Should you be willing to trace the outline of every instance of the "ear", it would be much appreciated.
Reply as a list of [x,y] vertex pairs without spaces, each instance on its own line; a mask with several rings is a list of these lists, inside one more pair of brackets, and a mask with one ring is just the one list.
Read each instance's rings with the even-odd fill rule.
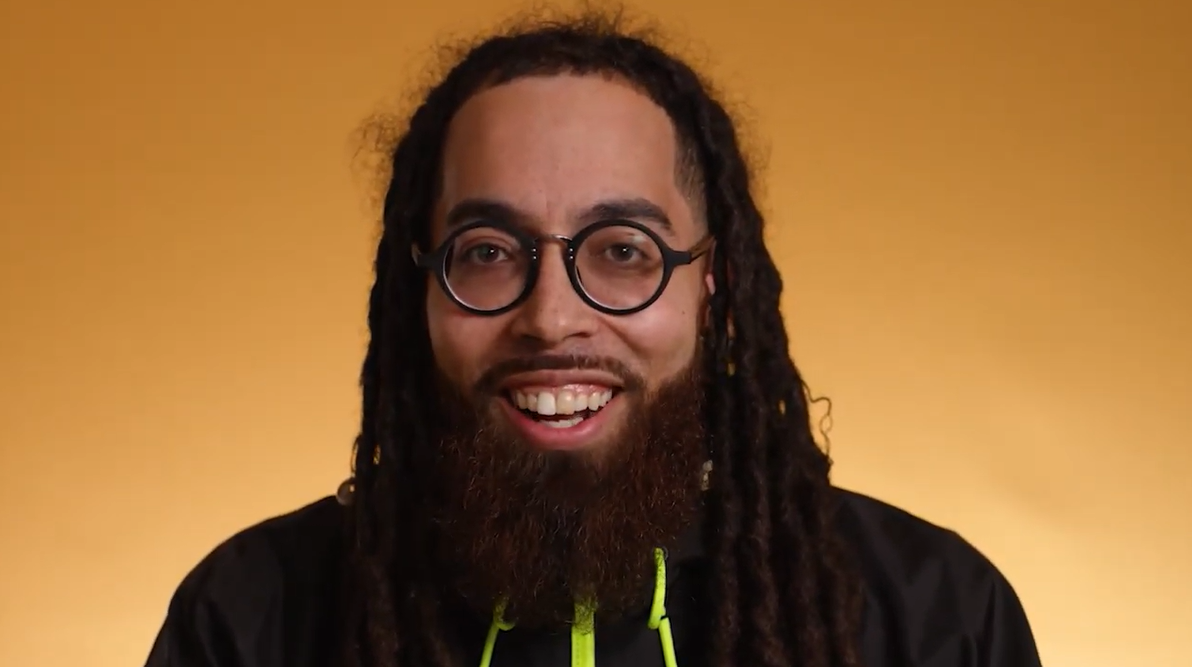
[[716,244],[714,242],[709,249],[703,264],[705,272],[704,277],[708,295],[713,295],[717,288],[714,271],[715,263]]
[[714,259],[715,246],[713,246],[703,264],[704,270],[704,277],[706,292],[704,299],[703,315],[701,325],[701,329],[705,329],[711,326],[712,319],[711,296],[715,294],[717,286],[714,268],[715,264]]

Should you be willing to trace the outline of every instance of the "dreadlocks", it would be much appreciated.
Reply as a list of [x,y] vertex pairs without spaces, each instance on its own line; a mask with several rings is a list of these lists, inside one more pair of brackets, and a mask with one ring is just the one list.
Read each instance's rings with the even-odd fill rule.
[[441,593],[432,584],[428,529],[418,510],[436,491],[428,474],[436,448],[425,399],[435,375],[425,319],[426,279],[410,258],[412,244],[428,248],[446,130],[456,110],[479,90],[526,76],[562,73],[612,75],[628,80],[668,113],[676,129],[684,174],[697,194],[697,205],[717,243],[713,268],[716,285],[702,359],[713,387],[704,408],[715,475],[706,500],[706,548],[714,564],[708,585],[710,665],[854,667],[860,596],[833,532],[829,458],[814,440],[805,385],[791,360],[780,307],[781,277],[763,241],[763,219],[751,194],[750,175],[731,118],[698,74],[643,36],[622,30],[619,18],[591,14],[562,21],[543,21],[489,38],[465,52],[413,114],[393,150],[368,315],[371,337],[362,371],[363,413],[354,462],[355,488],[344,604],[346,662],[353,667],[437,666],[452,665],[446,624],[440,618]]

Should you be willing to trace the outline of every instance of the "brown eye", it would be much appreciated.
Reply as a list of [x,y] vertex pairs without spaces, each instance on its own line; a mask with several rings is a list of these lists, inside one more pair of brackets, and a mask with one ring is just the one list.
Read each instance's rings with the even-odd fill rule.
[[607,259],[616,263],[627,263],[641,258],[642,254],[639,248],[626,244],[614,244],[606,248],[604,253]]
[[507,259],[509,254],[505,249],[497,245],[490,243],[477,243],[465,249],[460,254],[461,261],[474,264],[489,264],[498,262]]

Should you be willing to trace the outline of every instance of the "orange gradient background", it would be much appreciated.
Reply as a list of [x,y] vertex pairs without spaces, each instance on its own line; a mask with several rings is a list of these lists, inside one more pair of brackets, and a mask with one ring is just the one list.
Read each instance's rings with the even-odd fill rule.
[[[997,563],[1022,595],[1048,667],[1180,667],[1189,663],[1192,521],[1192,405],[1192,10],[1187,2],[861,2],[855,3],[659,0],[634,7],[664,22],[680,47],[725,88],[759,157],[772,246],[787,280],[785,309],[796,355],[814,390],[835,400],[832,446],[839,484],[880,497],[962,533]],[[354,158],[358,125],[426,80],[433,45],[490,25],[520,5],[486,0],[312,2],[4,0],[0,6],[0,501],[0,666],[119,667],[142,664],[177,582],[208,550],[238,529],[330,493],[345,475],[358,412],[357,374],[366,339],[365,310],[376,225],[373,182]]]

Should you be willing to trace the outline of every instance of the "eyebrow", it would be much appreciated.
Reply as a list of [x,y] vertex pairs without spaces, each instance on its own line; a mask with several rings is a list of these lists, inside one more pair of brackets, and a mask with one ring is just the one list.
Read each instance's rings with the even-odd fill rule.
[[[620,198],[600,201],[588,208],[577,217],[582,226],[606,220],[632,220],[651,223],[667,233],[673,235],[675,226],[660,206],[644,198]],[[533,217],[498,200],[482,198],[468,198],[460,201],[449,210],[445,218],[445,225],[448,230],[454,227],[474,220],[482,219],[528,227]]]

